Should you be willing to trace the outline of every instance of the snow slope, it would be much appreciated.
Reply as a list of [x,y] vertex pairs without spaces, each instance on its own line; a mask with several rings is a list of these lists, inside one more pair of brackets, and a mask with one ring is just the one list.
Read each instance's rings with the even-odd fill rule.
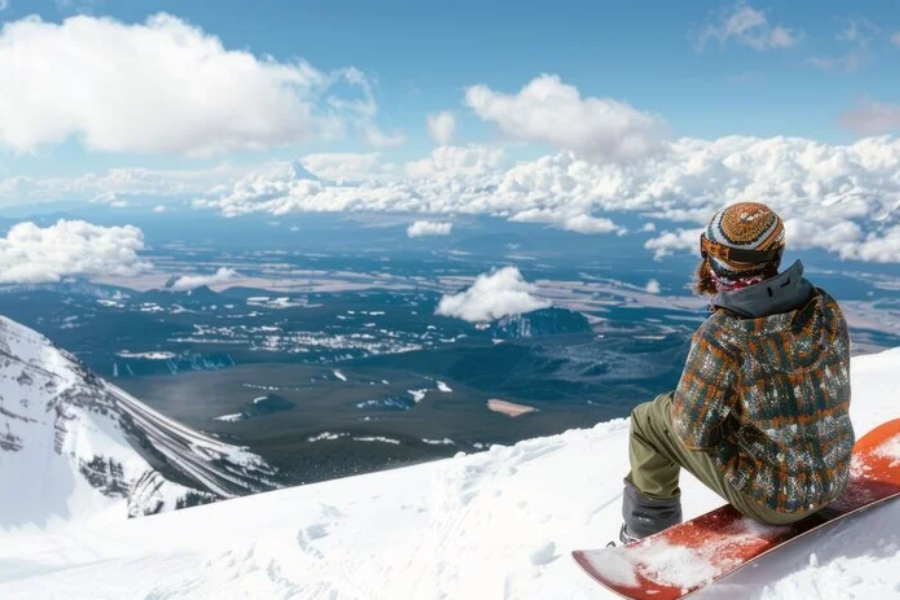
[[[627,421],[620,420],[477,454],[401,469],[272,492],[127,522],[118,521],[108,512],[97,514],[93,521],[72,523],[67,529],[39,534],[19,532],[0,535],[0,596],[6,600],[54,598],[138,599],[323,598],[423,599],[456,598],[609,598],[583,574],[569,557],[571,549],[601,546],[618,532],[622,477],[626,467]],[[698,596],[710,598],[900,598],[900,503],[894,502],[799,541],[792,552],[773,555]],[[900,348],[883,354],[853,358],[853,418],[859,434],[900,414]],[[721,503],[687,474],[683,481],[687,518]]]
[[74,357],[56,348],[42,335],[0,316],[0,531],[65,527],[68,522],[88,518],[110,507],[122,519],[175,508],[179,504],[233,497],[237,494],[273,488],[264,484],[271,470],[255,455],[192,430],[161,415],[128,394],[86,371]]

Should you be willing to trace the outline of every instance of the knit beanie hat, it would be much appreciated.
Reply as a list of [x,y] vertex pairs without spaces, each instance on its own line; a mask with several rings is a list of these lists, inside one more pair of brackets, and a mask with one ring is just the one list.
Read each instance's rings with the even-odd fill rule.
[[785,243],[785,233],[782,219],[764,204],[752,202],[741,202],[730,206],[716,213],[709,223],[701,239],[701,251],[708,261],[718,288],[722,290],[738,289],[776,275]]

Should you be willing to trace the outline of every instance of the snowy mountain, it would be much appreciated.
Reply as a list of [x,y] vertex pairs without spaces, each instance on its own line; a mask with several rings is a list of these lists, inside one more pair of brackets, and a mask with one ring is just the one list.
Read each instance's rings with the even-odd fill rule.
[[124,521],[125,516],[139,516],[272,488],[267,482],[273,473],[260,458],[242,449],[219,441],[171,421],[128,394],[86,371],[74,357],[56,348],[42,335],[0,316],[0,532],[27,527],[46,527],[57,522],[83,519],[112,505]]
[[[459,598],[595,599],[612,597],[589,580],[568,556],[572,549],[598,547],[618,534],[622,481],[627,465],[627,420],[616,420],[593,427],[421,465],[256,495],[149,518],[123,521],[107,511],[49,532],[19,531],[0,534],[0,596],[5,600],[57,598],[78,599],[154,598],[452,599]],[[776,554],[695,596],[699,598],[897,598],[900,592],[900,502],[892,502],[797,541],[789,552]],[[853,358],[853,419],[859,435],[900,413],[900,348],[883,354]],[[722,502],[689,475],[682,476],[686,518],[694,517]]]

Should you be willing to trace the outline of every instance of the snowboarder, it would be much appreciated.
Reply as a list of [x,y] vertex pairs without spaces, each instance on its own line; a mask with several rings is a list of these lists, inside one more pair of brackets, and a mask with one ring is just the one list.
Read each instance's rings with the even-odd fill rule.
[[630,473],[626,476],[620,542],[627,543],[656,533],[682,521],[679,474],[685,468],[744,515],[767,524],[788,524],[802,519],[830,504],[847,487],[854,434],[848,413],[850,396],[848,328],[836,301],[823,290],[813,287],[804,277],[800,261],[778,274],[785,243],[783,221],[764,204],[743,202],[718,211],[700,237],[701,262],[697,272],[696,293],[711,296],[710,315],[693,336],[691,348],[677,389],[636,407],[631,416],[630,447]]

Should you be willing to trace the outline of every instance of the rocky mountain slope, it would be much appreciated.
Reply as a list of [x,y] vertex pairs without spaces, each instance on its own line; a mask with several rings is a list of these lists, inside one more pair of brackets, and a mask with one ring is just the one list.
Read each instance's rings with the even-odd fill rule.
[[43,335],[0,316],[0,530],[47,526],[58,520],[73,520],[95,512],[99,508],[125,498],[127,516],[139,516],[275,488],[273,470],[254,454],[181,425],[156,412],[122,390],[88,372],[74,356],[56,348]]

